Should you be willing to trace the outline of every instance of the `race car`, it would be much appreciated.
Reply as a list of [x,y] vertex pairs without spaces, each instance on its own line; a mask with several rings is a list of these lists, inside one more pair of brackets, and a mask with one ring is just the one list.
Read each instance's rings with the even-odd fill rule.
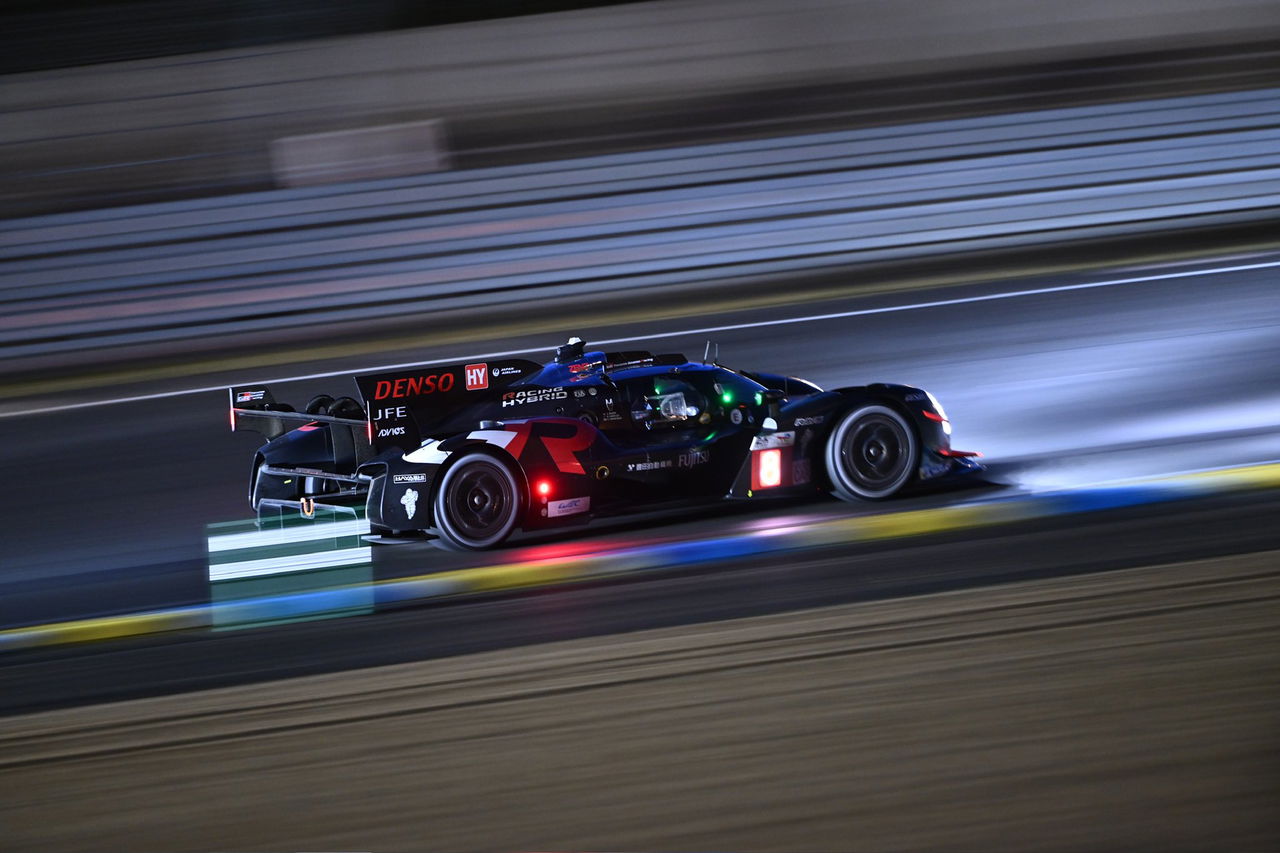
[[679,354],[588,351],[582,339],[572,337],[547,364],[508,358],[354,377],[362,399],[317,397],[301,413],[277,402],[264,386],[230,388],[232,426],[257,429],[270,439],[255,453],[250,489],[252,507],[285,506],[313,514],[317,504],[364,504],[372,532],[386,536],[423,532],[450,549],[479,550],[497,546],[517,530],[532,531],[673,503],[807,496],[824,491],[844,500],[883,500],[918,482],[980,469],[976,453],[951,448],[951,425],[939,401],[921,388],[881,383],[826,390],[807,380],[692,361]]

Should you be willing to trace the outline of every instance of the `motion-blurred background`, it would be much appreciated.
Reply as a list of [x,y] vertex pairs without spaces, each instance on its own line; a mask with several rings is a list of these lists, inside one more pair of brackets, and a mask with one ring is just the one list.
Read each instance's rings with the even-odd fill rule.
[[[0,574],[0,849],[1081,849],[1267,849],[1277,842],[1276,474],[1280,450],[1280,5],[1272,0],[662,0],[624,3],[281,0],[21,3],[0,8]],[[828,502],[617,525],[465,559],[415,544],[379,560],[379,582],[502,565],[516,573],[552,555],[598,555],[778,530],[795,537],[867,517],[859,535],[798,548],[584,584],[492,594],[351,618],[224,631],[157,632],[209,604],[206,524],[243,519],[251,438],[226,434],[226,385],[262,380],[296,403],[317,392],[351,393],[350,372],[509,353],[546,354],[567,335],[698,355],[711,337],[727,364],[805,376],[832,387],[882,380],[920,384],[944,400],[960,445],[987,452],[988,486],[853,508]],[[975,505],[1013,507],[995,524],[973,522]]]
[[502,0],[451,2],[67,2],[5,4],[3,212],[10,215],[279,186],[283,178],[272,148],[288,137],[429,121],[443,123],[442,155],[457,169],[662,146],[1058,106],[1159,94],[1182,95],[1266,85],[1275,72],[1276,10],[1266,0],[1219,0],[1213,3],[1088,0],[1063,6],[1005,0],[838,2],[519,3]]

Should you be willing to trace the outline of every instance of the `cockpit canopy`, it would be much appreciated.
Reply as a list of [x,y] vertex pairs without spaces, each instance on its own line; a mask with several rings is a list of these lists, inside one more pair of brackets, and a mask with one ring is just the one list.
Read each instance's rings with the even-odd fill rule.
[[680,426],[689,421],[707,423],[710,417],[703,418],[707,413],[707,398],[689,382],[665,374],[651,377],[637,377],[628,381],[632,392],[631,418],[634,423],[642,428],[649,429],[662,426]]

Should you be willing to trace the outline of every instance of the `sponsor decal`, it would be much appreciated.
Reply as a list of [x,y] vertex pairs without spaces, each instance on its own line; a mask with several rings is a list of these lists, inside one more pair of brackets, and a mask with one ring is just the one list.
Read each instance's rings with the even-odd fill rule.
[[448,392],[455,386],[456,378],[452,372],[427,374],[390,380],[381,380],[376,383],[374,399],[395,398]]
[[501,407],[507,407],[540,402],[563,400],[569,397],[568,393],[563,387],[545,388],[523,389],[502,394]]
[[410,488],[405,491],[399,502],[404,506],[408,519],[412,519],[415,514],[418,497],[418,490]]
[[795,432],[791,431],[758,435],[752,440],[751,451],[777,448],[790,447],[795,444]]
[[596,396],[598,392],[595,387],[588,388],[588,392],[590,396]]
[[547,506],[547,516],[554,517],[583,513],[589,511],[590,501],[589,497],[574,498],[549,502]]
[[792,466],[792,483],[798,485],[810,482],[811,478],[811,473],[810,460],[806,458],[793,461]]
[[506,425],[504,430],[515,435],[505,444],[507,452],[517,459],[521,458],[531,437],[535,437],[545,449],[560,472],[571,474],[586,475],[585,470],[575,454],[590,447],[598,434],[593,426],[581,420],[565,420],[545,422],[530,421]]
[[464,366],[465,388],[469,391],[487,389],[489,384],[488,380],[489,375],[487,362],[479,364],[469,364]]
[[374,411],[371,418],[375,422],[386,420],[399,419],[407,417],[407,407],[403,406],[395,406],[397,407],[383,408]]
[[411,473],[409,474],[399,474],[393,475],[393,484],[408,483],[425,483],[427,478],[425,473]]
[[315,513],[315,502],[313,497],[305,496],[301,498],[300,507],[302,515],[307,518],[313,518]]
[[406,428],[403,426],[380,428],[376,436],[381,437],[402,436],[406,434]]
[[630,472],[639,472],[665,469],[673,467],[674,461],[670,459],[663,460],[649,461],[637,463],[628,463],[627,470]]
[[265,389],[260,390],[241,391],[236,394],[236,403],[250,402],[262,400],[265,396]]
[[798,447],[798,451],[800,455],[807,458],[811,458],[809,448],[813,441],[815,436],[814,430],[804,430],[799,434]]
[[602,420],[611,422],[624,420],[619,412],[609,411],[602,414]]
[[742,411],[739,409],[734,409],[730,411],[729,415],[731,422],[735,425],[741,424],[743,417]]
[[709,450],[703,449],[693,449],[678,455],[677,460],[678,467],[686,468],[691,468],[708,462],[710,458]]
[[825,415],[817,415],[819,416],[803,417],[795,419],[794,425],[798,427],[813,426],[821,424],[825,421]]
[[498,377],[512,375],[517,375],[521,373],[520,369],[516,367],[500,367],[492,370],[492,375]]

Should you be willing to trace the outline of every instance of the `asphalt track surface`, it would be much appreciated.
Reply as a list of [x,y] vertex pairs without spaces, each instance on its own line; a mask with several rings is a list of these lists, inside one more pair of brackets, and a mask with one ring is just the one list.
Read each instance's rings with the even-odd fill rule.
[[[709,336],[728,365],[783,370],[831,387],[880,380],[920,384],[940,397],[956,425],[955,446],[983,450],[992,463],[990,494],[1280,459],[1280,299],[1275,298],[1273,257],[1255,256],[1173,267],[1102,271],[960,288],[836,299],[819,304],[690,318],[680,329],[737,328],[645,341],[647,347],[699,355]],[[183,389],[173,383],[42,401],[10,401],[7,410],[38,410],[0,420],[7,452],[0,468],[7,481],[26,484],[1,498],[6,544],[0,579],[0,627],[205,601],[204,524],[245,517],[245,476],[255,437],[227,433],[225,394],[214,391],[44,412],[39,408]],[[388,644],[426,657],[545,640],[581,624],[586,633],[722,618],[727,612],[802,606],[867,594],[864,575],[835,568],[795,576],[809,579],[795,600],[770,594],[790,569],[764,566],[765,575],[714,574],[532,595],[351,621],[273,630],[283,650],[273,659],[227,654],[221,644],[250,643],[225,634],[175,643],[138,642],[31,654],[5,662],[5,678],[24,685],[18,707],[39,707],[370,663],[382,659]],[[1274,547],[1274,504],[1264,496],[1221,508],[1204,529],[1186,519],[1100,535],[1072,560],[1021,570],[1054,573],[1134,563],[1135,558]],[[569,536],[515,544],[501,556],[505,562],[559,548],[615,547],[658,538],[706,538],[789,514],[800,520],[840,513],[906,509],[973,498],[967,491],[919,495],[872,508],[823,502],[787,507],[746,508],[671,521],[599,525]],[[1027,554],[989,533],[947,541],[988,544],[992,551],[953,562],[949,546],[931,554],[918,570],[892,573],[891,595],[981,580],[995,563]],[[453,359],[530,347],[549,349],[556,341],[515,338],[447,349],[425,347],[363,364],[314,363],[263,375],[211,376],[220,382],[357,370],[388,363]],[[398,546],[378,562],[382,576],[420,574],[492,559],[450,556],[424,543]],[[300,402],[316,391],[342,390],[347,382],[333,377],[272,385],[280,397]],[[596,341],[660,334],[649,323],[601,329],[568,329]],[[1154,510],[1154,522],[1200,509]],[[357,643],[336,640],[345,631],[371,631]],[[1058,535],[1074,542],[1077,522],[1066,522]],[[705,584],[702,595],[690,595],[685,584]],[[466,624],[435,631],[456,617]]]
[[1067,577],[1176,561],[1280,550],[1280,531],[1274,523],[1280,501],[1270,492],[1023,523],[981,530],[811,550],[781,562],[771,557],[644,577],[406,607],[369,616],[243,630],[154,637],[9,653],[0,662],[0,713],[10,714],[176,693],[588,638],[602,638],[655,628],[672,628],[822,607],[1049,578]]
[[[12,783],[0,805],[8,847],[17,850],[696,850],[1272,850],[1280,828],[1275,767],[1280,566],[1269,552],[882,600],[569,641],[8,718],[0,735],[0,769]],[[569,623],[573,611],[548,605],[543,616]],[[350,640],[350,621],[335,633]]]

